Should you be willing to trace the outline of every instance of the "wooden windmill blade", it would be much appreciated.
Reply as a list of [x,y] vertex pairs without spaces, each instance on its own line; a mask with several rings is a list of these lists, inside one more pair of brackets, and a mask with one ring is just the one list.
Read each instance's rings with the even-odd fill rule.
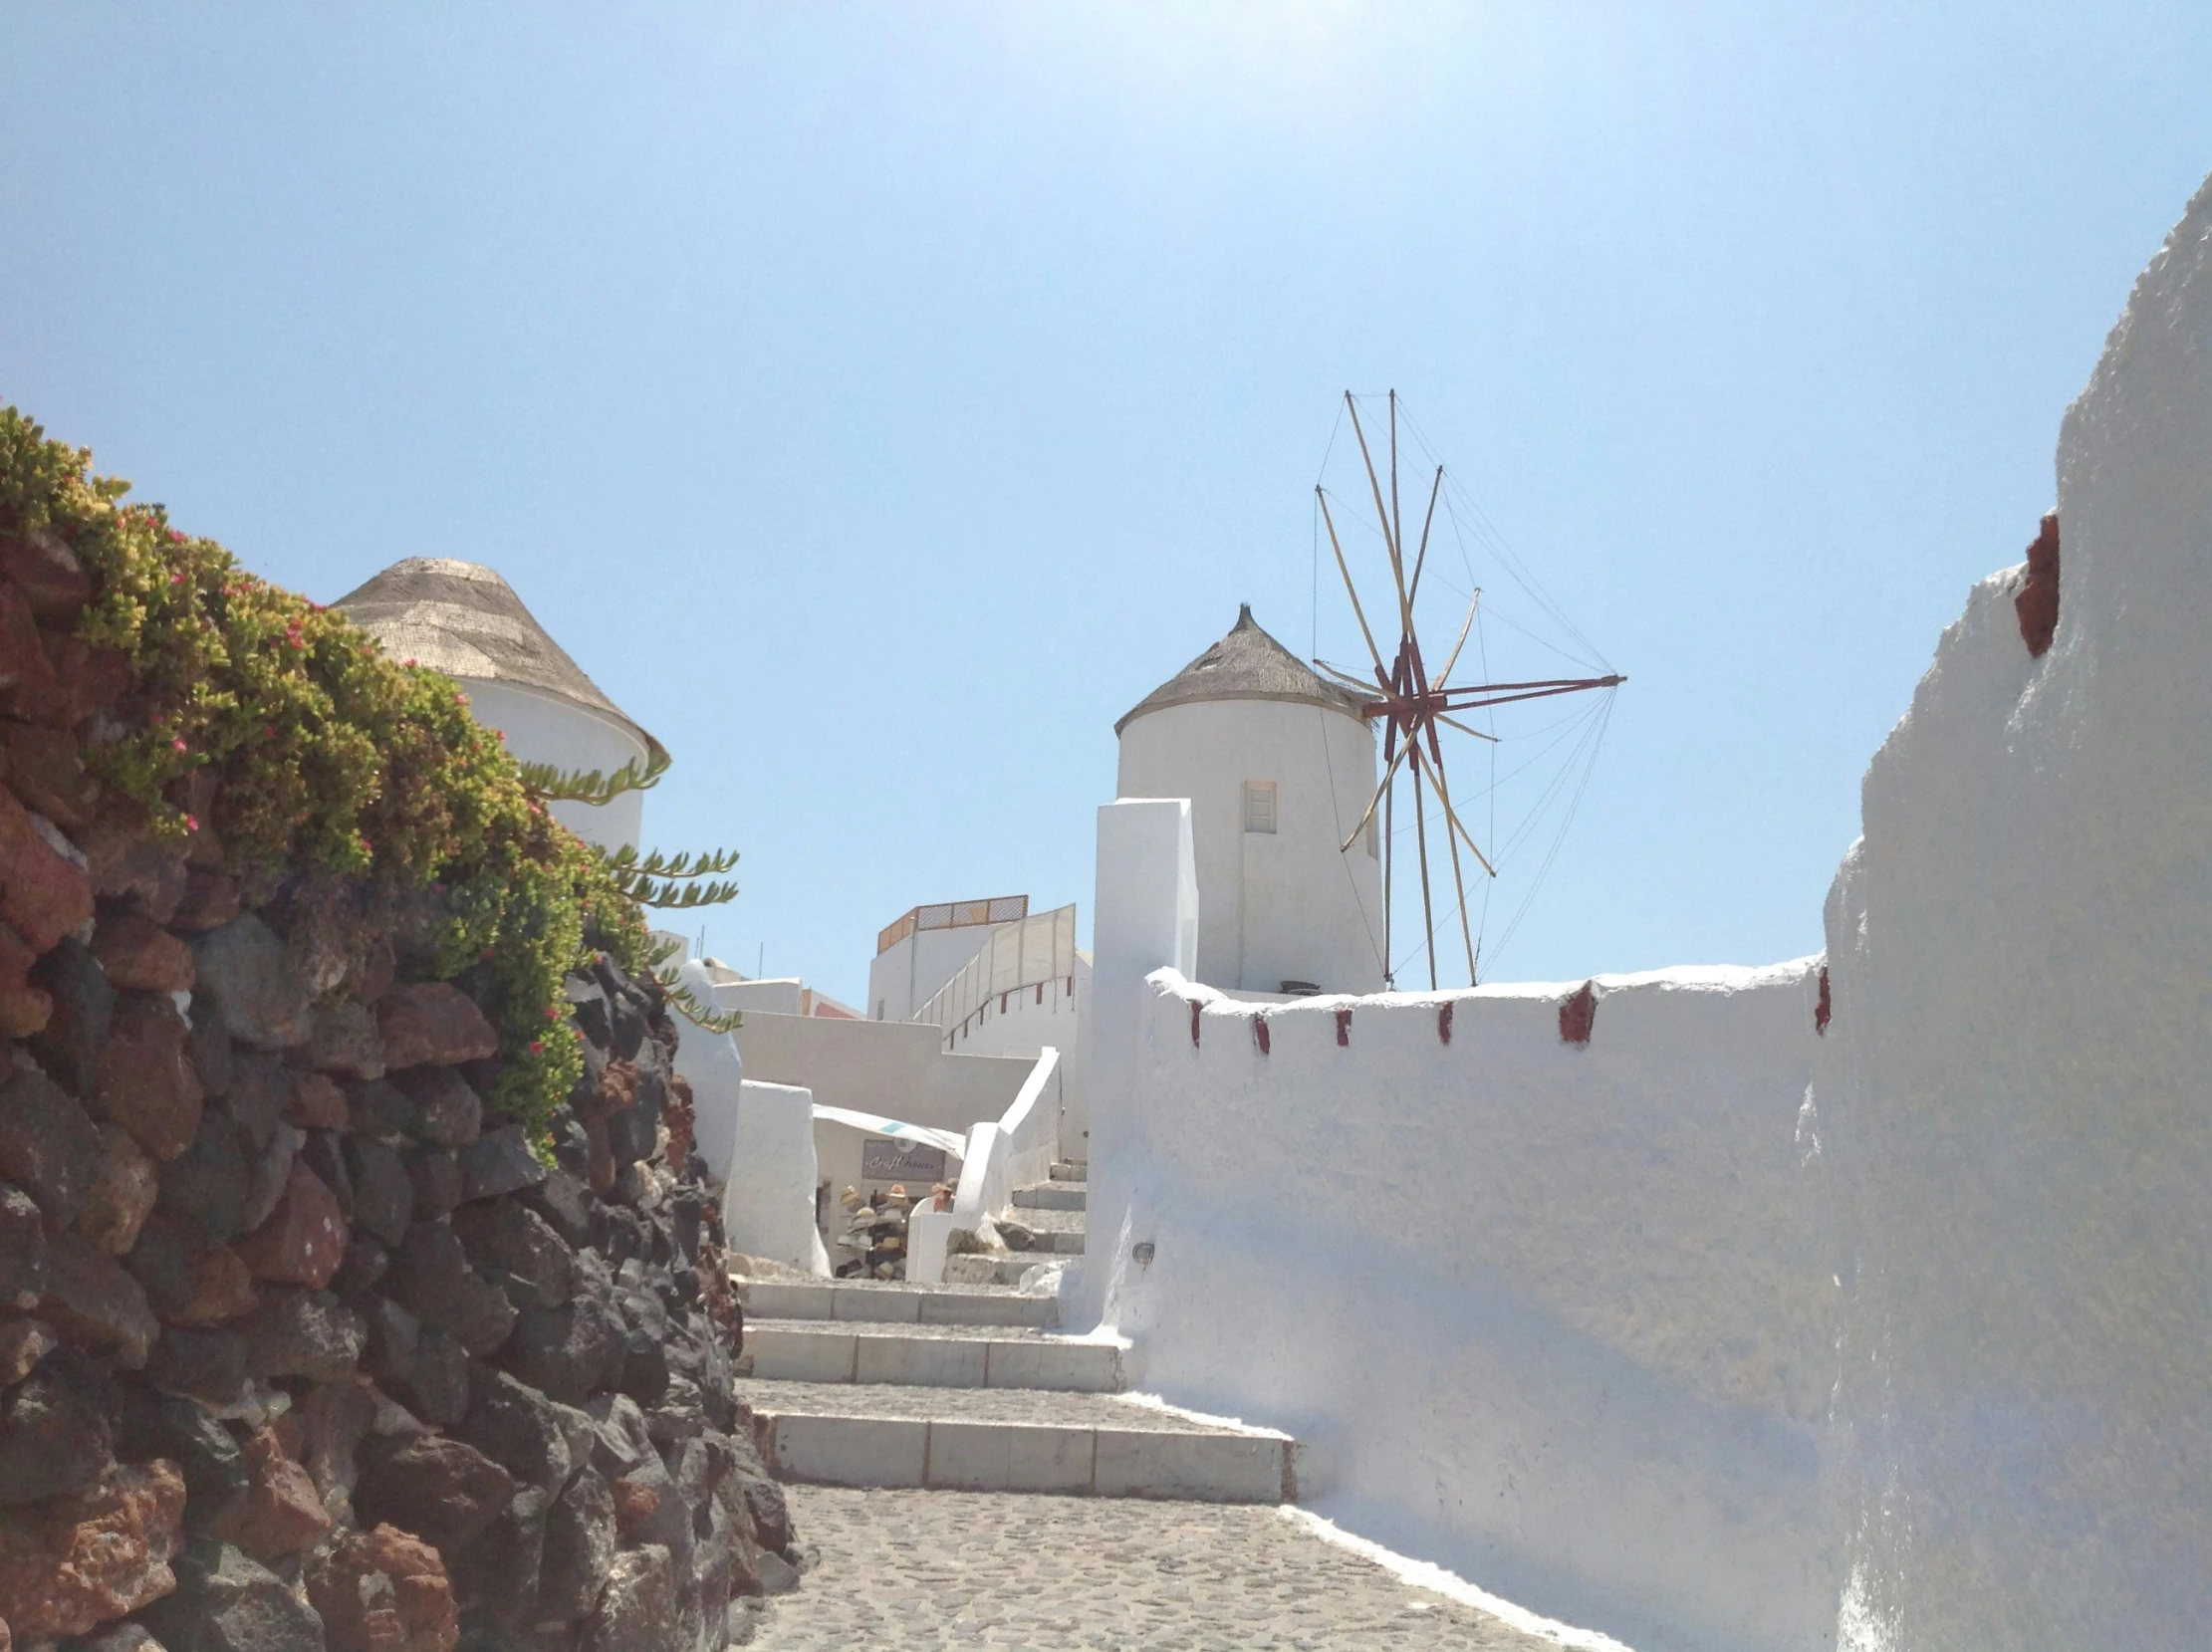
[[1444,473],[1442,465],[1438,465],[1433,476],[1431,493],[1425,514],[1408,596],[1409,610],[1417,599],[1420,581],[1423,570],[1435,511],[1439,496]]
[[1315,492],[1336,560],[1362,636],[1370,652],[1378,685],[1387,691],[1389,684],[1380,656],[1349,570],[1328,505],[1326,493],[1318,485]]
[[[1459,919],[1466,953],[1470,986],[1475,983],[1476,960],[1457,834],[1459,824],[1451,804],[1441,761],[1436,766],[1435,784],[1446,821],[1445,838],[1450,858]],[[1482,864],[1489,870],[1486,859]]]
[[1349,390],[1344,397],[1383,546],[1399,621],[1398,637],[1387,663],[1364,609],[1324,487],[1315,490],[1336,563],[1373,667],[1374,687],[1358,676],[1317,659],[1313,665],[1343,687],[1370,697],[1358,709],[1380,726],[1384,770],[1365,809],[1341,847],[1347,853],[1381,810],[1383,826],[1380,856],[1385,982],[1395,982],[1390,956],[1395,884],[1394,799],[1401,769],[1410,781],[1415,812],[1414,845],[1422,899],[1423,944],[1433,989],[1437,975],[1426,801],[1432,788],[1441,812],[1470,983],[1475,979],[1477,960],[1460,851],[1463,844],[1489,877],[1499,873],[1453,806],[1445,769],[1444,730],[1495,743],[1499,739],[1453,714],[1619,686],[1626,679],[1617,673],[1586,677],[1461,684],[1451,682],[1478,615],[1483,592],[1476,589],[1440,672],[1431,680],[1416,623],[1415,602],[1423,580],[1445,468],[1436,466],[1408,579],[1398,484],[1398,406],[1394,389],[1387,399],[1387,483],[1370,445],[1356,399]]
[[1422,761],[1417,742],[1409,740],[1408,749],[1412,754],[1410,768],[1415,814],[1423,918],[1423,937],[1427,958],[1430,990],[1436,990],[1437,979],[1426,833],[1426,812],[1422,794]]

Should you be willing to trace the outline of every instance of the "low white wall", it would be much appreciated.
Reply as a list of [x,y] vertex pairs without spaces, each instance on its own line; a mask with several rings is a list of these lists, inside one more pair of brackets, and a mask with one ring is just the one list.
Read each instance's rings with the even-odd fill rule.
[[812,1095],[804,1088],[748,1080],[743,1083],[723,1200],[724,1225],[731,1250],[828,1276],[828,1259],[814,1223],[817,1174]]
[[1837,1425],[1828,1447],[1848,1567],[1839,1643],[1859,1650],[2212,1646],[2212,186],[2207,186],[2145,274],[2061,434],[2057,465],[2061,602],[2051,651],[2031,659],[2015,609],[2019,570],[1978,588],[1863,785],[1864,836],[1842,868],[1827,909],[1835,1015],[1816,1069],[1815,1114],[1845,1294]]
[[[688,1082],[693,1096],[695,1145],[714,1176],[725,1177],[736,1139],[737,1119],[745,1070],[738,1047],[729,1035],[709,1032],[679,1015],[673,1019],[679,1035],[674,1070]],[[702,1003],[710,1002],[711,986],[703,964],[687,959],[678,966],[678,978]]]
[[1009,1207],[1014,1190],[1046,1181],[1059,1151],[1061,1053],[1048,1048],[1038,1057],[1018,1096],[1000,1119],[971,1127],[954,1205],[954,1226],[974,1230],[985,1217],[997,1218]]
[[[1815,1432],[1828,1385],[1835,1291],[1799,1171],[1795,1134],[1815,1042],[1813,964],[1679,971],[1598,980],[1595,1034],[1587,1047],[1562,1042],[1559,1005],[1577,986],[1510,986],[1449,995],[1309,999],[1262,1009],[1158,971],[1147,985],[1127,1105],[1093,1117],[1090,1254],[1080,1290],[1135,1346],[1142,1382],[1178,1402],[1280,1426],[1300,1438],[1302,1500],[1395,1546],[1438,1560],[1535,1609],[1618,1635],[1643,1651],[1814,1646],[1833,1619],[1833,1578],[1824,1558]],[[1140,1240],[1155,1247],[1147,1268],[1129,1257]]]
[[807,1085],[820,1104],[890,1117],[929,1127],[964,1132],[973,1124],[998,1118],[1016,1096],[1034,1062],[1028,1059],[944,1054],[939,1028],[912,1024],[748,1012],[735,1038],[749,1075],[772,1081]]

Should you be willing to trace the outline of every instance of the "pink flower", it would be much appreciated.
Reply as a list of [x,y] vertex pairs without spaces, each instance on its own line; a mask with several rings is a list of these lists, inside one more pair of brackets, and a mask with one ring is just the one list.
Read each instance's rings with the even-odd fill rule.
[[184,581],[184,574],[180,571],[171,573],[169,582],[171,586],[181,585]]
[[196,832],[199,828],[199,824],[195,815],[187,814],[184,818],[185,826],[188,832]]
[[497,739],[500,743],[504,744],[507,738],[503,730],[495,730],[494,732]]
[[542,1040],[532,1040],[528,1046],[529,1053],[536,1055],[542,1054],[544,1048]]
[[187,743],[181,738],[172,738],[172,748],[178,752],[184,752],[188,750]]
[[186,537],[181,531],[173,528],[167,530],[169,540],[173,543],[182,543]]
[[546,1019],[550,1022],[558,1021],[559,1013],[556,1007],[550,1004],[545,1008]]

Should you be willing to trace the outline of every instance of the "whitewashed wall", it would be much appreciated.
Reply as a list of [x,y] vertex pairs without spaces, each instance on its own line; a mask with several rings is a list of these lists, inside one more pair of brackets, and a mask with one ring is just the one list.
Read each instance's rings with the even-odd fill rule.
[[916,931],[875,955],[870,961],[867,1002],[861,1007],[867,1019],[903,1022],[981,950],[991,935],[991,926],[978,924],[951,928]]
[[1864,782],[1864,837],[1845,861],[1827,906],[1835,1016],[1816,1070],[1816,1126],[1839,1225],[1835,1267],[1846,1284],[1842,1387],[1829,1451],[1849,1570],[1840,1641],[1856,1650],[2212,1646],[2212,187],[2206,188],[2140,281],[2089,384],[2064,420],[2057,462],[2062,593],[2055,645],[2039,662],[2023,646],[2009,574],[1978,588]]
[[1494,988],[1456,998],[1452,1046],[1437,1041],[1437,1001],[1404,997],[1270,1008],[1262,1055],[1249,1005],[1186,984],[1198,923],[1186,803],[1120,803],[1101,812],[1095,1012],[1086,1021],[1092,1103],[1092,1255],[1069,1290],[1072,1322],[1103,1317],[1135,1337],[1142,1380],[1175,1400],[1284,1427],[1308,1442],[1301,1482],[1345,1524],[1550,1613],[1609,1631],[1639,1648],[1936,1652],[2212,1645],[2212,186],[2141,279],[2087,391],[2065,418],[2058,460],[2062,594],[2055,645],[2037,661],[2021,639],[2017,569],[1979,587],[1863,785],[1864,837],[1845,858],[1827,906],[1832,1022],[1816,1035],[1817,968],[1604,977],[1589,1049],[1559,1044],[1556,988]]
[[742,1084],[723,1202],[726,1233],[731,1249],[826,1277],[829,1272],[828,1257],[816,1226],[815,1211],[818,1172],[812,1096],[803,1088],[747,1080]]
[[734,1039],[749,1077],[811,1088],[816,1102],[957,1132],[1000,1116],[1014,1099],[1034,1062],[1029,1057],[949,1055],[941,1051],[941,1030],[925,1025],[748,1012]]
[[[1302,1500],[1368,1535],[1451,1566],[1534,1609],[1613,1633],[1643,1651],[1814,1646],[1834,1615],[1834,1582],[1821,1532],[1816,1430],[1831,1374],[1832,1286],[1794,1143],[1815,1041],[1813,968],[1804,962],[1760,970],[1709,969],[1601,979],[1590,1045],[1562,1043],[1558,1007],[1575,986],[1514,986],[1447,995],[1307,1000],[1260,1011],[1160,970],[1148,984],[1126,1105],[1094,1108],[1088,1305],[1135,1341],[1141,1383],[1181,1403],[1284,1427],[1300,1438]],[[1138,1241],[1155,1246],[1148,1268],[1129,1259]]]
[[[472,716],[483,726],[504,732],[506,749],[518,759],[549,764],[568,771],[613,773],[633,761],[642,766],[647,756],[645,745],[632,731],[576,703],[507,682],[473,679],[463,682]],[[558,802],[550,807],[554,818],[587,840],[608,847],[639,844],[644,792],[630,791],[602,806]]]

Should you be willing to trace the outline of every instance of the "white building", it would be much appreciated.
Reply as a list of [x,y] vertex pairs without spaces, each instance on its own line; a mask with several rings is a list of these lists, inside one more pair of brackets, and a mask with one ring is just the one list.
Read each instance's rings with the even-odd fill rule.
[[1257,624],[1247,604],[1228,633],[1119,720],[1118,798],[1190,799],[1199,901],[1198,979],[1225,989],[1267,994],[1377,991],[1384,985],[1377,818],[1347,852],[1340,847],[1357,824],[1375,787],[1375,743],[1356,694],[1325,681]]
[[878,933],[877,951],[869,967],[868,1018],[879,1021],[906,1021],[983,948],[996,926],[1027,918],[1029,903],[1027,894],[915,906]]
[[[640,767],[665,754],[659,743],[614,704],[542,627],[498,572],[479,565],[443,558],[407,558],[394,564],[333,604],[378,639],[387,657],[438,669],[463,683],[476,721],[501,733],[512,756],[570,771],[613,773],[633,762]],[[634,790],[599,807],[563,802],[551,806],[554,817],[585,839],[610,847],[639,842],[643,794]]]

